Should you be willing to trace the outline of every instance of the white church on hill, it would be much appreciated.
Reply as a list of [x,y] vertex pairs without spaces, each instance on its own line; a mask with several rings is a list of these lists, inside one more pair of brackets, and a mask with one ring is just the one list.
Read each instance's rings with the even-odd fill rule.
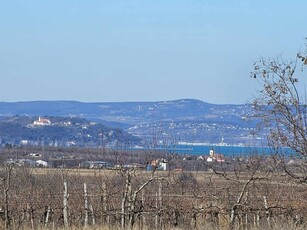
[[33,124],[33,125],[38,126],[44,126],[51,125],[51,121],[50,120],[45,118],[39,117],[38,120],[34,121]]

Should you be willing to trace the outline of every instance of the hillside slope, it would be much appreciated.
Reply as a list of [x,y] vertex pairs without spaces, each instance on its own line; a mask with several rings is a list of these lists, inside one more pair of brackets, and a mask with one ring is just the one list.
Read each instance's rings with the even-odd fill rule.
[[16,145],[38,145],[61,146],[77,146],[96,147],[102,145],[115,146],[116,144],[125,145],[134,145],[140,143],[141,139],[130,134],[120,129],[113,128],[97,123],[88,121],[83,118],[44,117],[44,120],[50,121],[50,123],[43,124],[37,123],[37,117],[27,116],[11,116],[9,117],[2,117],[0,124],[0,143],[3,145],[7,144]]
[[44,101],[22,102],[8,103],[4,102],[0,103],[0,116],[22,115],[31,116],[50,116],[73,117],[84,118],[105,125],[123,129],[132,134],[140,137],[147,141],[169,142],[176,142],[180,141],[193,142],[198,142],[219,143],[222,139],[229,144],[261,145],[263,141],[262,136],[263,132],[255,135],[256,122],[251,120],[253,113],[252,106],[248,104],[236,105],[216,105],[193,99],[181,99],[183,100],[151,102],[124,102],[110,103],[106,102],[88,103],[72,101]]

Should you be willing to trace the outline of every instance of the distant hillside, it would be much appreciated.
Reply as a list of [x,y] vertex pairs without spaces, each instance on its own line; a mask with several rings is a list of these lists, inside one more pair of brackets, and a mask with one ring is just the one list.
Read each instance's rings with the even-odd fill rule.
[[113,116],[113,115],[118,116],[120,115],[125,116],[142,116],[146,115],[155,118],[164,118],[166,117],[171,118],[181,116],[192,116],[206,112],[214,105],[197,100],[188,99],[190,100],[163,101],[161,102],[124,102],[110,103],[106,102],[98,103],[87,103],[72,101],[44,101],[22,102],[15,102],[11,103],[5,102],[0,102],[0,115],[41,115],[59,116],[76,115],[81,115],[86,117]]
[[249,119],[253,113],[252,106],[248,104],[238,105],[216,105],[193,99],[182,99],[184,100],[149,102],[127,102],[109,103],[105,102],[91,103],[87,103],[72,101],[44,101],[22,102],[8,103],[4,102],[0,103],[0,116],[12,116],[16,115],[33,116],[51,116],[70,117],[85,118],[88,120],[97,122],[104,125],[123,129],[133,135],[139,136],[145,140],[160,143],[184,141],[191,142],[198,142],[219,143],[222,139],[229,144],[242,144],[249,145],[262,144],[262,134],[255,135],[255,122]]
[[39,145],[62,146],[78,146],[97,147],[101,145],[110,146],[115,146],[116,144],[127,145],[140,144],[141,139],[119,129],[115,129],[98,123],[88,121],[83,118],[72,118],[54,117],[48,116],[43,119],[51,123],[43,124],[37,122],[38,117],[26,116],[12,116],[10,117],[3,117],[0,121],[0,143],[3,145],[7,144],[16,145]]

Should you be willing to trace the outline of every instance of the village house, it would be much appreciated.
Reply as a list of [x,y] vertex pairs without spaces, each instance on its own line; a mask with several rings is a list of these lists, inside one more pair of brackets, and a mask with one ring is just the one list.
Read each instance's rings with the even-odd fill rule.
[[112,168],[113,166],[114,165],[108,162],[102,161],[84,161],[86,162],[82,162],[79,166],[79,167],[84,168],[96,169],[103,168]]
[[159,170],[166,171],[168,167],[167,161],[164,159],[158,159],[156,160],[152,160],[150,164],[147,165],[146,170],[148,171],[152,171]]
[[40,167],[48,167],[49,166],[48,162],[41,160],[37,160],[36,163],[37,166]]
[[206,160],[208,162],[216,162],[223,163],[225,162],[225,158],[223,154],[218,154],[213,151],[215,150],[210,150],[209,155],[210,156],[200,156],[196,159],[200,161]]

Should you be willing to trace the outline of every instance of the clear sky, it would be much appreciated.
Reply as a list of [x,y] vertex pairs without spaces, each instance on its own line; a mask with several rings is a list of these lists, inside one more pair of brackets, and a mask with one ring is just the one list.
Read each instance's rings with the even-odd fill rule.
[[249,77],[253,62],[260,57],[293,56],[302,47],[306,36],[306,18],[307,0],[265,0],[18,0],[10,0],[0,2],[0,101],[57,100],[74,100],[88,102],[143,101],[154,101],[193,98],[216,104],[233,103],[246,103],[251,101],[258,84]]

